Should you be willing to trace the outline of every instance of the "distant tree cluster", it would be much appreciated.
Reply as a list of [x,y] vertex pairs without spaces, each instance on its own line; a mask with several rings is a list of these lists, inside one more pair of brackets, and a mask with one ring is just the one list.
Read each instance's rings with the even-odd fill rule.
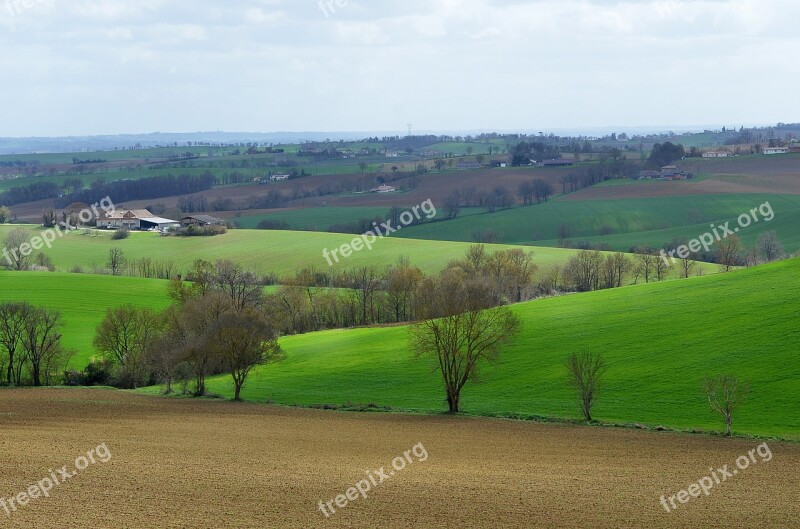
[[171,175],[151,177],[135,180],[121,180],[107,183],[102,180],[95,181],[89,189],[83,189],[61,198],[56,203],[58,207],[64,207],[73,202],[95,203],[107,196],[113,197],[114,201],[118,203],[129,201],[189,194],[211,189],[216,179],[210,171],[200,175],[182,174],[177,176]]

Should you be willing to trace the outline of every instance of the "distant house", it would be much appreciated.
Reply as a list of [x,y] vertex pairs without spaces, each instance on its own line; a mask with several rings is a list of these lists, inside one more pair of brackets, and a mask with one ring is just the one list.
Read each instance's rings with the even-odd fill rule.
[[466,170],[472,170],[479,169],[481,168],[481,164],[477,162],[461,162],[457,164],[456,168],[461,171]]
[[271,181],[274,182],[281,181],[285,181],[289,179],[290,175],[284,174],[275,174],[270,177]]
[[730,156],[730,155],[731,154],[726,151],[711,151],[703,153],[703,158],[724,158]]
[[673,165],[662,167],[661,174],[661,178],[668,180],[681,179],[685,179],[685,173],[678,167]]
[[538,164],[541,167],[553,167],[572,166],[576,163],[572,160],[562,159],[553,159],[551,160],[544,160]]
[[192,215],[181,218],[180,226],[187,227],[192,225],[199,226],[220,226],[225,225],[225,221],[215,217],[207,215]]
[[397,190],[395,187],[386,185],[381,185],[371,190],[372,193],[389,193],[394,192]]
[[107,213],[97,219],[97,227],[104,229],[117,229],[140,230],[160,229],[161,230],[179,226],[180,222],[152,215],[147,209],[135,210],[128,210],[120,209],[111,214]]
[[766,147],[768,148],[764,148],[763,154],[766,155],[789,154],[789,148],[785,147]]
[[661,177],[661,173],[660,171],[650,170],[640,171],[640,179],[657,179]]
[[399,157],[399,153],[395,151],[386,151],[385,156],[388,158],[395,158]]
[[490,163],[491,166],[497,168],[505,168],[509,165],[506,161],[500,160],[492,160]]

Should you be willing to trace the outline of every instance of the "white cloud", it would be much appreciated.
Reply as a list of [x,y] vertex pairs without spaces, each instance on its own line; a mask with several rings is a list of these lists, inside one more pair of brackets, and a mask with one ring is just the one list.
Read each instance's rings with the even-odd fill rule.
[[417,130],[570,128],[601,125],[742,124],[800,120],[785,103],[790,96],[766,98],[762,94],[798,85],[800,69],[790,58],[800,42],[796,29],[800,6],[795,0],[459,0],[349,0],[325,16],[316,0],[136,0],[46,0],[11,14],[0,5],[0,100],[6,102],[0,135],[75,134],[160,130],[401,130],[411,121]]

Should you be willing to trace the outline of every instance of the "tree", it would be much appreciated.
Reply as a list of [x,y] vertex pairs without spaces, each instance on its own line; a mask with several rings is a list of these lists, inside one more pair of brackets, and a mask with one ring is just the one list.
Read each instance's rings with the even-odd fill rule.
[[414,300],[414,295],[418,287],[424,276],[420,269],[411,266],[407,259],[400,259],[397,265],[390,268],[386,277],[386,291],[389,303],[394,313],[395,321],[399,322],[411,320],[412,315],[412,308]]
[[27,315],[22,343],[25,360],[30,363],[31,373],[34,386],[42,386],[42,365],[46,363],[47,359],[59,353],[61,335],[57,330],[61,324],[61,316],[59,312],[45,308],[33,308]]
[[28,316],[33,311],[33,306],[27,303],[0,302],[0,350],[4,350],[8,363],[6,377],[6,381],[9,385],[21,383],[21,366],[23,362],[22,351],[22,341]]
[[242,266],[231,261],[221,260],[216,263],[216,269],[212,281],[212,286],[229,296],[235,309],[241,310],[247,307],[259,306],[263,299],[263,285],[253,273],[245,270]]
[[0,206],[0,224],[9,223],[12,219],[12,214],[9,208],[5,206]]
[[461,200],[458,191],[454,191],[444,200],[444,209],[445,217],[449,219],[454,219],[458,216],[460,212],[460,208]]
[[219,356],[225,367],[231,375],[234,382],[235,395],[234,400],[241,401],[241,391],[251,371],[257,366],[277,362],[285,358],[282,350],[277,341],[277,335],[272,325],[259,310],[250,308],[240,312],[233,312],[222,315],[216,323],[210,330],[211,338],[209,345]]
[[717,244],[716,259],[722,271],[728,272],[734,267],[740,264],[743,247],[741,241],[737,235],[732,235],[722,240]]
[[649,248],[640,247],[635,250],[637,263],[635,269],[636,277],[643,276],[647,284],[651,278],[654,266],[656,266],[656,261],[661,258],[653,254]]
[[782,258],[784,254],[784,249],[775,231],[769,231],[761,234],[758,239],[757,246],[760,253],[766,262],[771,262]]
[[602,254],[598,251],[581,250],[578,254],[570,258],[563,272],[566,280],[572,284],[576,290],[583,292],[587,292],[595,290],[599,287],[600,281],[600,271],[603,260]]
[[160,331],[161,321],[157,314],[147,308],[140,308],[129,305],[108,309],[104,318],[97,328],[94,339],[93,344],[97,351],[104,357],[116,363],[121,369],[126,385],[136,388],[145,381],[147,361],[146,357]]
[[602,356],[586,351],[582,353],[574,353],[566,360],[566,366],[569,373],[569,381],[577,393],[581,410],[586,421],[592,421],[591,410],[597,399],[597,394],[601,386],[603,377],[607,371],[607,366]]
[[750,390],[748,384],[739,381],[735,376],[729,375],[721,375],[714,378],[706,378],[702,385],[703,391],[708,400],[713,411],[723,416],[726,427],[725,435],[731,436],[732,414],[745,400]]
[[542,179],[535,179],[532,183],[533,188],[537,203],[546,202],[554,193],[554,189],[552,185],[546,181]]
[[365,173],[368,166],[368,164],[367,163],[362,161],[363,162],[359,162],[358,166],[361,173]]
[[23,245],[29,245],[30,234],[25,228],[16,228],[9,233],[5,240],[5,247],[2,254],[5,259],[0,259],[0,263],[7,267],[18,271],[27,270],[30,266],[32,256],[30,252],[26,255],[22,252]]
[[114,276],[120,275],[127,262],[123,251],[119,248],[111,248],[109,251],[109,257],[107,262],[107,266],[111,271]]
[[490,308],[495,300],[488,287],[480,282],[467,279],[460,273],[446,273],[438,280],[429,279],[421,287],[424,297],[420,313],[424,319],[410,328],[411,346],[417,357],[433,356],[436,360],[436,370],[440,372],[444,383],[449,412],[457,414],[460,410],[461,391],[468,381],[479,381],[479,369],[486,363],[491,364],[498,358],[501,348],[512,340],[519,330],[519,320],[508,307]]
[[624,280],[625,274],[629,272],[633,266],[629,258],[623,253],[619,252],[608,256],[602,264],[602,280],[604,288],[616,288],[621,287]]

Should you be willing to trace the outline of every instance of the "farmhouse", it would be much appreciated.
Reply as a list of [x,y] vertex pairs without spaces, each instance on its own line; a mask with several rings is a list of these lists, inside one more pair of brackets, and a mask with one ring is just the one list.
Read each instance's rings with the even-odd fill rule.
[[685,173],[681,169],[673,165],[662,167],[661,174],[661,178],[669,180],[678,179],[685,179]]
[[372,193],[389,193],[394,192],[397,190],[395,187],[386,185],[381,185],[371,190]]
[[731,155],[726,151],[710,151],[708,152],[703,153],[703,158],[725,158]]
[[661,177],[661,173],[660,171],[650,170],[644,170],[646,171],[641,171],[640,174],[639,179],[657,179]]
[[128,210],[120,209],[111,214],[107,213],[97,219],[97,227],[105,229],[114,229],[145,230],[156,229],[163,230],[179,226],[180,222],[155,216],[146,209],[138,210]]
[[505,168],[509,165],[506,161],[500,160],[492,160],[490,163],[491,166],[497,168]]
[[789,153],[789,149],[786,147],[768,147],[763,150],[764,155],[768,155],[787,154]]
[[206,215],[193,215],[181,218],[180,225],[183,227],[187,227],[191,225],[200,226],[220,226],[225,225],[225,221],[212,216]]
[[270,178],[272,182],[281,181],[285,181],[289,179],[290,175],[286,174],[275,174],[270,177]]
[[571,166],[575,165],[573,160],[559,159],[553,159],[551,160],[544,160],[538,165],[541,167],[554,167]]

